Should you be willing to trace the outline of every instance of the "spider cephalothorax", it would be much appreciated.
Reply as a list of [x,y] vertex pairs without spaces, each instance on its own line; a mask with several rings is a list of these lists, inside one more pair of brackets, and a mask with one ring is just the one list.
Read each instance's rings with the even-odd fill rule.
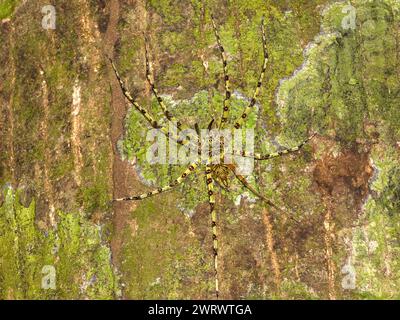
[[[200,154],[187,168],[179,177],[174,180],[168,185],[140,195],[126,197],[115,199],[113,201],[121,201],[142,200],[170,190],[174,188],[178,185],[186,181],[187,177],[197,170],[201,166],[205,166],[205,180],[207,187],[210,207],[213,247],[215,282],[215,294],[218,299],[219,293],[218,270],[218,248],[217,225],[217,214],[215,208],[214,182],[224,189],[228,191],[233,181],[237,180],[246,188],[269,205],[277,208],[273,203],[264,197],[250,185],[245,177],[237,172],[235,164],[227,164],[222,162],[215,164],[210,153],[205,164],[202,164],[202,158]],[[145,119],[151,127],[160,131],[167,137],[168,141],[173,141],[185,147],[192,146],[193,140],[180,140],[179,133],[187,128],[183,123],[178,121],[167,108],[162,98],[159,94],[150,75],[150,65],[148,57],[147,44],[145,46],[146,70],[146,79],[167,121],[175,126],[175,134],[170,132],[166,126],[160,126],[158,121],[143,107],[134,99],[127,89],[111,59],[112,66],[123,93],[128,100],[140,113]],[[220,121],[215,126],[216,129],[223,129],[227,127],[229,122],[231,92],[228,71],[226,54],[222,45],[213,17],[211,16],[212,25],[223,64],[225,94]],[[266,71],[268,59],[268,55],[264,22],[264,19],[261,27],[264,58],[263,64],[253,96],[249,103],[240,116],[233,123],[230,128],[233,130],[241,129],[249,114],[254,108],[263,80]],[[222,153],[221,160],[227,155],[231,157],[234,156],[240,156],[256,160],[266,160],[284,155],[293,152],[299,151],[301,147],[313,137],[313,135],[299,145],[292,148],[284,149],[275,153],[264,155],[257,153],[242,152],[238,153],[234,152],[230,154]],[[200,131],[196,123],[195,128],[200,141]],[[213,119],[208,127],[209,130],[213,127],[214,121]],[[208,142],[212,143],[212,139]]]
[[234,179],[234,175],[228,165],[222,164],[217,164],[211,166],[212,175],[214,180],[219,186],[228,191],[229,191],[230,186],[230,182]]

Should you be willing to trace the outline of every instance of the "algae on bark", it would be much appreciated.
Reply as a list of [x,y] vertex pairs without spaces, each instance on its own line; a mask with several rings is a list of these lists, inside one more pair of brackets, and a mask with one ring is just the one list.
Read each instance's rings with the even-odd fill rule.
[[[256,150],[266,154],[284,146],[294,146],[315,130],[318,136],[297,155],[276,159],[257,165],[251,180],[259,190],[282,208],[284,212],[276,212],[251,198],[238,186],[232,194],[220,193],[217,204],[219,214],[221,298],[293,299],[345,298],[399,298],[399,213],[400,207],[399,174],[400,8],[398,1],[386,0],[340,2],[328,1],[223,0],[193,1],[137,1],[136,7],[122,1],[121,18],[118,25],[120,38],[115,48],[116,60],[122,75],[139,101],[160,118],[161,114],[146,85],[142,29],[149,37],[153,74],[157,84],[175,115],[193,125],[197,122],[204,128],[212,117],[219,117],[223,94],[222,69],[210,21],[210,11],[219,8],[216,18],[229,61],[229,72],[236,92],[233,108],[237,113],[252,94],[262,62],[262,50],[259,25],[262,15],[266,17],[270,61],[257,109],[247,126],[256,128]],[[210,220],[202,172],[177,190],[140,203],[123,217],[122,244],[118,270],[111,264],[109,240],[117,236],[110,231],[111,167],[109,121],[114,101],[110,101],[101,38],[107,16],[102,1],[80,1],[74,3],[61,0],[56,6],[59,18],[56,31],[44,33],[40,28],[40,4],[28,3],[12,14],[17,2],[7,1],[0,8],[0,17],[12,19],[2,23],[0,58],[5,68],[0,71],[5,80],[1,88],[0,147],[0,184],[16,181],[15,186],[34,188],[34,200],[27,209],[19,201],[25,194],[7,189],[0,210],[0,288],[4,298],[116,298],[121,293],[124,298],[211,298],[213,291],[213,282]],[[185,167],[151,166],[145,161],[146,145],[143,141],[148,130],[133,109],[126,117],[126,131],[121,134],[120,155],[133,162],[140,182],[132,180],[137,194],[166,182]],[[74,157],[71,151],[71,111],[73,89],[77,79],[82,86],[82,131],[78,133],[82,155],[81,184],[77,183]],[[41,289],[42,269],[46,264],[56,266],[57,287],[54,291]],[[49,208],[42,173],[48,169],[48,183],[53,189],[56,225],[50,226],[46,218]],[[349,14],[349,3],[355,11],[355,29],[344,27],[343,21]],[[43,110],[42,80],[47,84],[49,112]],[[15,168],[11,168],[10,154],[14,151]],[[42,126],[46,113],[48,125]]]

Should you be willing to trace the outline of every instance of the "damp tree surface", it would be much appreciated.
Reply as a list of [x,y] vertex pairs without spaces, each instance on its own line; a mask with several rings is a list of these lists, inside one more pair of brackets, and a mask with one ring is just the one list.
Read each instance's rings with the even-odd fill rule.
[[26,299],[98,298],[102,299],[213,298],[214,278],[209,209],[206,187],[199,174],[174,191],[136,203],[110,204],[111,199],[146,192],[175,178],[184,166],[150,165],[146,160],[146,152],[151,143],[144,141],[148,130],[140,115],[126,104],[107,57],[112,57],[129,89],[138,101],[158,117],[162,115],[146,81],[143,33],[148,37],[151,76],[169,109],[191,126],[207,127],[210,117],[219,118],[224,98],[223,71],[210,17],[213,13],[227,57],[232,91],[232,114],[239,115],[251,99],[262,64],[263,52],[259,25],[264,15],[265,19],[269,60],[255,111],[247,121],[247,127],[255,128],[257,152],[268,153],[295,146],[312,132],[318,133],[301,152],[259,163],[248,178],[257,191],[284,209],[284,213],[267,206],[240,186],[229,192],[217,192],[215,201],[219,224],[219,259],[220,297],[240,299],[400,299],[399,233],[400,225],[400,59],[400,4],[395,0],[338,2],[330,1],[152,1],[59,1],[54,5],[55,19],[53,26],[47,1],[6,1],[0,3],[0,109],[0,297],[4,299]]

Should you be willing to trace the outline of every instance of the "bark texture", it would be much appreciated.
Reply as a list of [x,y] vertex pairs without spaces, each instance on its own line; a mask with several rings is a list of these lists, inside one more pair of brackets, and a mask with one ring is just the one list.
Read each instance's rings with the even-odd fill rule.
[[[113,57],[132,94],[157,118],[163,116],[146,81],[143,32],[148,37],[152,77],[172,113],[192,127],[197,123],[204,129],[211,120],[221,115],[224,94],[221,64],[209,14],[214,13],[227,57],[233,87],[232,114],[238,116],[252,96],[262,64],[261,19],[265,17],[270,58],[265,81],[254,112],[247,121],[247,128],[256,128],[256,151],[264,153],[274,152],[283,146],[294,147],[314,131],[318,134],[300,153],[256,164],[253,175],[248,178],[256,189],[282,208],[282,212],[266,207],[238,184],[229,192],[218,192],[217,200],[220,252],[220,294],[222,298],[293,299],[400,299],[400,270],[398,259],[400,252],[400,4],[394,0],[337,2],[326,0],[307,1],[241,0],[81,0],[56,2],[56,28],[47,30],[42,27],[44,1],[5,1],[0,4],[0,186],[0,297],[4,299],[94,299],[148,299],[213,298],[212,237],[204,174],[200,171],[175,191],[138,203],[110,205],[111,198],[141,193],[168,183],[186,167],[179,165],[149,165],[145,155],[152,142],[144,141],[149,128],[137,112],[127,107],[107,59]],[[45,289],[44,281],[52,266],[56,271],[56,288]]]

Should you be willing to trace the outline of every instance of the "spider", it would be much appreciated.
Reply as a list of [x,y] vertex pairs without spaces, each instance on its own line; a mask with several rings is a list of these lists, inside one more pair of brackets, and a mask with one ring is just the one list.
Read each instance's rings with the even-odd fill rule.
[[[208,158],[205,162],[205,180],[207,187],[211,218],[213,262],[214,277],[215,283],[215,298],[219,298],[218,252],[217,219],[217,213],[215,209],[215,200],[214,183],[229,192],[231,182],[236,179],[253,194],[270,206],[281,211],[277,206],[254,189],[249,183],[245,177],[237,172],[237,165],[234,163],[214,163],[212,154],[210,152]],[[109,58],[110,62],[123,94],[133,107],[141,114],[151,127],[160,131],[167,137],[168,141],[173,141],[184,147],[192,146],[194,142],[190,139],[179,139],[177,135],[173,135],[165,126],[160,126],[153,116],[133,98],[131,94],[127,89],[112,59]],[[227,127],[230,113],[230,99],[232,94],[228,71],[227,57],[213,16],[211,15],[212,26],[222,62],[224,79],[225,94],[222,109],[222,115],[217,125],[213,118],[208,127],[210,131],[215,125],[217,129],[223,129]],[[265,27],[265,21],[262,17],[261,28],[263,51],[263,63],[256,87],[251,100],[243,111],[241,115],[230,128],[233,130],[241,129],[246,120],[256,104],[257,98],[263,83],[269,57],[268,54]],[[168,185],[161,187],[149,192],[138,195],[114,199],[113,202],[128,201],[136,201],[145,199],[171,190],[177,186],[185,182],[186,179],[203,165],[199,152],[198,156],[179,177],[174,180]],[[145,44],[146,79],[166,119],[176,127],[178,133],[187,128],[183,123],[176,119],[168,109],[157,89],[151,77],[149,58],[147,46],[148,39],[144,34]],[[233,155],[249,158],[259,161],[275,158],[291,153],[297,152],[308,142],[313,138],[315,134],[312,135],[295,147],[290,148],[286,148],[278,152],[264,155],[243,151],[238,154],[233,153]],[[197,124],[195,124],[196,138],[200,149],[200,131]],[[220,156],[221,161],[224,156],[223,151]],[[212,139],[209,139],[209,144],[213,143]],[[219,142],[223,145],[222,141]]]

